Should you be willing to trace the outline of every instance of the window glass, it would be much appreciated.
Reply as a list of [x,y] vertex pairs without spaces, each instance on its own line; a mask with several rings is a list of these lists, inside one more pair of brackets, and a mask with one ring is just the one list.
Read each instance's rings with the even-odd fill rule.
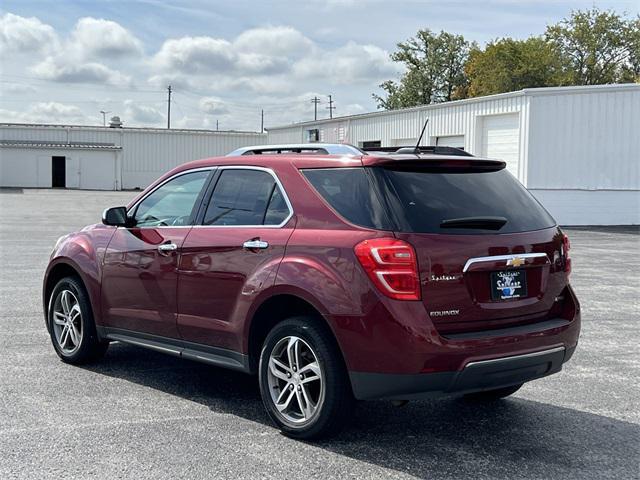
[[373,189],[363,167],[353,168],[305,169],[303,173],[320,195],[345,219],[354,224],[375,229],[390,230],[388,218],[378,202]]
[[208,170],[183,174],[169,181],[158,188],[141,202],[138,206],[135,214],[136,226],[182,226],[191,224],[193,211],[199,194],[209,174]]
[[226,169],[221,172],[205,215],[203,225],[278,225],[288,217],[289,211],[283,196],[272,175],[264,171],[245,169]]
[[402,169],[376,168],[376,173],[380,174],[385,194],[396,207],[396,213],[400,220],[402,230],[412,232],[457,234],[482,233],[482,228],[448,228],[440,226],[443,221],[469,218],[498,217],[506,219],[506,223],[498,230],[488,230],[494,233],[515,233],[551,227],[555,225],[555,221],[537,201],[506,169],[484,172],[439,172]]

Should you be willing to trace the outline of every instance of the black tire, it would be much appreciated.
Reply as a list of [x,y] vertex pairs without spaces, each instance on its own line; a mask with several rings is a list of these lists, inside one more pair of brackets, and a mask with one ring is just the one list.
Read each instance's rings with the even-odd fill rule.
[[489,402],[496,401],[503,398],[510,396],[521,388],[524,384],[519,384],[511,386],[497,389],[478,392],[467,394],[463,396],[465,400],[480,402]]
[[[300,317],[291,317],[276,325],[268,335],[264,342],[260,357],[259,370],[259,382],[262,399],[269,416],[285,435],[293,438],[307,440],[330,436],[336,433],[347,424],[351,417],[355,403],[347,371],[343,359],[336,342],[328,328],[312,317]],[[294,425],[279,412],[272,397],[269,384],[269,359],[275,347],[287,337],[296,337],[303,340],[306,347],[310,347],[317,360],[320,369],[324,392],[322,401],[317,402],[318,407],[308,421]]]
[[[103,357],[109,345],[109,341],[101,341],[97,334],[91,305],[88,294],[82,282],[76,277],[69,276],[62,279],[56,284],[48,300],[47,311],[47,318],[50,337],[55,350],[61,360],[67,363],[76,365],[94,362]],[[66,341],[62,346],[56,332],[60,333],[60,328],[64,331],[64,327],[58,327],[54,323],[54,312],[57,307],[57,303],[65,291],[72,293],[74,302],[76,301],[80,311],[80,318],[75,321],[76,325],[81,323],[81,331],[80,340],[73,350],[65,349]]]

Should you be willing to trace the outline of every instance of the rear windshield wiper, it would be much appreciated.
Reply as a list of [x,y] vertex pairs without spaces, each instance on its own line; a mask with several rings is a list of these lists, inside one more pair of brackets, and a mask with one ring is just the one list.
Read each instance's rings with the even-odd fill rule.
[[440,228],[459,228],[478,229],[499,230],[507,223],[507,219],[505,217],[493,216],[476,216],[474,217],[468,217],[448,219],[442,220],[440,224]]

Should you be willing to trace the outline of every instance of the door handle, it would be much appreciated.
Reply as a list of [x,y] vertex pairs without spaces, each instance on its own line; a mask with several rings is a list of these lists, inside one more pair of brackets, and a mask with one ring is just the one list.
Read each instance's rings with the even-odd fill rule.
[[158,246],[157,248],[160,253],[164,255],[168,255],[170,253],[177,250],[177,245],[171,242],[169,243],[165,243]]
[[243,248],[248,249],[265,249],[269,246],[268,242],[259,240],[260,239],[256,239],[252,240],[246,241],[243,244]]

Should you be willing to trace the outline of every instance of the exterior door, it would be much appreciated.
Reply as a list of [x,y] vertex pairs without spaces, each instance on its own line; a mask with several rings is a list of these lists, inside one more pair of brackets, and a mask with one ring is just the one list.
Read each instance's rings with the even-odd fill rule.
[[505,161],[507,165],[507,170],[518,179],[523,180],[519,173],[519,160],[520,156],[519,151],[519,113],[512,114],[490,115],[482,118],[482,145],[481,152],[484,157],[499,159]]
[[242,322],[249,306],[261,290],[274,283],[277,267],[284,254],[285,247],[293,230],[292,211],[285,193],[272,171],[255,167],[224,167],[219,170],[219,175],[200,225],[190,231],[183,245],[180,263],[180,274],[178,290],[178,328],[183,340],[241,352]]
[[62,156],[52,156],[52,188],[66,188],[66,157]]
[[177,339],[176,318],[177,271],[181,247],[190,229],[200,204],[202,193],[211,170],[205,169],[180,174],[163,183],[130,210],[136,226],[129,228],[117,228],[105,254],[102,287],[102,309],[105,326],[144,333]]

